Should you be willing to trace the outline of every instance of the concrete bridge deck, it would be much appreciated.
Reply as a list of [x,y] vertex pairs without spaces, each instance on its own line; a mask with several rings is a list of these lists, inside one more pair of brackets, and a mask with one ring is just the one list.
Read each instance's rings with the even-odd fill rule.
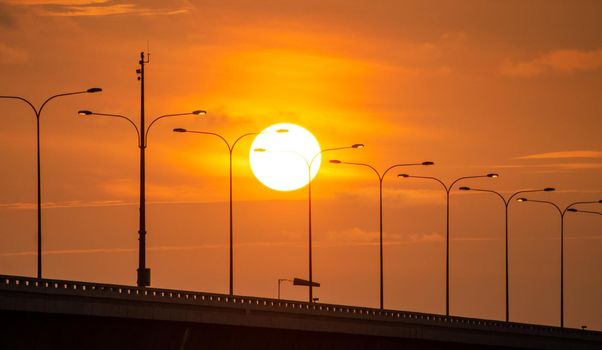
[[253,297],[82,282],[0,275],[0,349],[74,348],[105,349],[154,349],[256,348],[269,349],[297,348],[394,349],[602,349],[602,332],[460,317],[359,307]]

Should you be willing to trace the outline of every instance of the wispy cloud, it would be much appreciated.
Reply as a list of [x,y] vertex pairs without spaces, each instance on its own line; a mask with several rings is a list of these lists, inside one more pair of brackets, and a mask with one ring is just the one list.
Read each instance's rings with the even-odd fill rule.
[[[58,255],[92,254],[108,254],[131,253],[137,252],[139,248],[110,247],[112,248],[99,248],[95,249],[91,248],[73,249],[66,249],[46,250],[41,254],[45,256]],[[189,251],[208,249],[225,249],[230,246],[227,244],[201,244],[199,245],[173,246],[156,246],[146,247],[147,251],[156,252]],[[272,247],[276,246],[281,247],[289,246],[294,247],[302,245],[294,242],[269,242],[257,242],[241,243],[237,244],[237,247]],[[12,257],[33,256],[37,255],[37,251],[22,251],[18,252],[10,252],[0,253],[0,257]]]
[[[42,207],[46,209],[73,208],[100,207],[119,206],[129,205],[133,205],[135,203],[124,202],[120,200],[106,200],[85,202],[83,201],[76,200],[72,201],[60,202],[56,203],[54,202],[42,203]],[[37,204],[32,202],[16,202],[14,203],[0,203],[0,209],[29,210],[37,208]]]
[[[349,228],[329,231],[322,235],[320,239],[316,240],[316,246],[352,246],[375,245],[379,244],[379,231],[371,231],[356,227]],[[437,232],[427,233],[414,233],[404,234],[383,232],[383,245],[392,245],[409,244],[439,242],[444,240],[444,236]]]
[[8,4],[24,6],[32,6],[39,10],[42,15],[51,16],[63,16],[72,17],[95,16],[128,15],[146,16],[155,15],[174,15],[188,13],[194,8],[188,1],[175,1],[167,3],[155,1],[141,1],[101,0],[16,0],[11,0]]
[[580,158],[602,158],[602,151],[582,150],[578,150],[576,151],[569,151],[551,152],[535,154],[518,157],[515,159],[557,159]]
[[515,61],[509,60],[503,63],[500,68],[501,73],[506,75],[520,77],[531,77],[540,75],[549,72],[564,72],[568,73],[578,71],[588,71],[602,68],[602,49],[590,50],[563,49],[549,52],[527,61]]

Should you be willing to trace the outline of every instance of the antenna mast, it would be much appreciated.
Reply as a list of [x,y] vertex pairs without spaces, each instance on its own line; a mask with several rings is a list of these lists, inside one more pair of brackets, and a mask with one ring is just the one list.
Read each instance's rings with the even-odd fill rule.
[[137,79],[140,81],[141,93],[140,127],[140,142],[139,146],[140,150],[140,205],[139,212],[140,216],[139,227],[139,266],[137,272],[137,285],[140,287],[145,287],[150,286],[150,268],[146,268],[146,247],[145,206],[145,150],[146,146],[145,133],[145,110],[144,87],[144,65],[150,62],[150,53],[147,53],[147,58],[144,57],[144,52],[141,52],[139,62],[140,68],[136,71],[138,75]]

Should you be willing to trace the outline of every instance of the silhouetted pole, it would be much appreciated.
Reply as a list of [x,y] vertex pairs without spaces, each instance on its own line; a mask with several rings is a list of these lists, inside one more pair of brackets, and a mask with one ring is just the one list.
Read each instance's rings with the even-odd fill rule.
[[330,160],[330,163],[339,164],[344,164],[368,167],[374,171],[377,176],[379,180],[379,254],[380,276],[380,308],[384,309],[383,276],[383,229],[382,198],[382,186],[385,175],[391,170],[398,167],[409,166],[430,165],[434,165],[434,163],[430,161],[426,161],[421,163],[395,164],[386,169],[382,174],[379,171],[369,164],[361,163],[344,162],[339,160]]
[[146,230],[145,225],[146,221],[145,208],[145,150],[147,146],[147,141],[148,133],[154,123],[159,120],[168,117],[191,115],[203,115],[207,112],[203,110],[197,110],[187,113],[169,114],[163,115],[153,120],[146,129],[145,127],[144,90],[144,65],[150,61],[144,59],[144,52],[141,52],[139,64],[141,68],[136,71],[139,75],[138,79],[141,83],[141,102],[140,125],[139,129],[131,119],[123,115],[92,112],[88,110],[80,110],[78,115],[87,116],[93,115],[100,116],[105,116],[122,118],[130,122],[136,130],[140,152],[140,196],[139,219],[139,262],[137,272],[137,285],[140,287],[145,287],[150,285],[150,269],[146,267],[146,240],[145,242]]
[[450,193],[454,185],[461,180],[473,178],[482,178],[486,177],[495,178],[499,177],[499,174],[495,173],[490,173],[485,175],[469,176],[461,177],[455,180],[447,187],[440,179],[433,177],[415,176],[407,174],[399,174],[398,177],[409,178],[407,177],[416,178],[428,179],[436,181],[442,185],[446,192],[446,316],[449,316],[449,243],[450,229],[449,231],[450,223],[449,216],[450,210]]
[[525,198],[518,198],[517,201],[520,202],[529,202],[542,203],[546,204],[551,205],[556,208],[560,216],[560,284],[560,327],[564,329],[564,216],[568,210],[568,212],[582,212],[570,207],[579,204],[602,203],[602,200],[596,201],[591,201],[575,202],[570,204],[563,210],[557,205],[553,202],[547,201],[534,200]]
[[524,190],[513,193],[507,200],[503,197],[503,195],[496,191],[484,189],[477,189],[469,187],[461,187],[458,189],[466,191],[469,190],[473,191],[494,193],[503,201],[505,208],[505,301],[506,305],[505,310],[505,318],[506,322],[509,322],[509,256],[508,233],[508,209],[512,199],[517,195],[522,193],[537,192],[546,191],[544,192],[554,191],[554,188],[549,188],[530,190]]
[[[311,172],[312,166],[317,157],[324,153],[334,151],[348,149],[360,149],[364,148],[364,144],[353,144],[353,145],[344,147],[328,148],[316,153],[309,162],[301,153],[293,151],[276,151],[274,152],[289,153],[294,154],[303,160],[307,167],[308,171],[308,252],[309,250],[308,259],[308,270],[309,280],[307,284],[309,288],[308,299],[310,303],[314,302],[313,293],[313,288],[314,284],[313,280],[313,276],[312,233],[312,202],[311,185],[312,179]],[[263,152],[270,151],[263,148],[256,148],[254,152]]]
[[139,265],[137,271],[137,285],[140,287],[150,286],[150,268],[146,267],[146,248],[145,205],[145,150],[146,146],[145,135],[145,113],[144,84],[144,64],[149,63],[150,53],[145,61],[144,52],[141,52],[139,61],[140,67],[139,75],[138,79],[140,82],[141,99],[140,104],[140,142],[142,146],[140,147],[140,179],[139,183],[140,189],[139,193],[140,197],[139,201],[140,205],[139,210]]
[[89,88],[87,90],[54,95],[48,98],[42,103],[37,110],[33,104],[23,97],[15,96],[0,96],[0,98],[7,99],[15,99],[23,101],[31,107],[35,114],[36,118],[36,128],[37,172],[37,278],[42,279],[42,234],[41,211],[41,185],[40,136],[40,116],[43,109],[46,104],[53,99],[58,97],[88,93],[102,92],[102,88]]
[[[233,190],[232,160],[234,148],[239,141],[245,137],[260,134],[259,132],[247,133],[240,136],[231,144],[221,135],[216,133],[210,132],[188,130],[183,128],[174,128],[173,131],[182,133],[186,132],[191,133],[209,135],[216,136],[224,142],[228,149],[229,153],[229,237],[230,241],[229,248],[229,294],[233,295],[233,244]],[[288,129],[280,129],[275,132],[281,133],[288,132]]]
[[362,144],[354,144],[354,145],[343,147],[330,148],[324,149],[319,152],[315,154],[309,162],[303,157],[300,157],[306,162],[308,169],[308,232],[309,240],[308,244],[309,250],[309,300],[310,304],[314,301],[313,296],[313,273],[312,242],[312,201],[311,182],[312,184],[311,172],[312,166],[317,157],[324,153],[334,151],[346,149],[360,149],[365,146]]

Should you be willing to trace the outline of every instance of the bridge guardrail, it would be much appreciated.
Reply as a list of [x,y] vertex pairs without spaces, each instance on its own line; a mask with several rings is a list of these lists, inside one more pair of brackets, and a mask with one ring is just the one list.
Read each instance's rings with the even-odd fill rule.
[[382,321],[419,323],[426,325],[444,325],[450,327],[456,327],[506,331],[545,335],[556,335],[582,337],[588,333],[597,338],[602,336],[602,332],[520,323],[423,313],[332,304],[316,303],[288,300],[211,293],[130,286],[50,279],[39,279],[31,277],[0,275],[0,290],[10,290],[37,293],[69,295],[160,302],[196,305],[204,305],[229,306],[235,308],[267,309],[274,311],[307,313],[325,316],[366,319]]

